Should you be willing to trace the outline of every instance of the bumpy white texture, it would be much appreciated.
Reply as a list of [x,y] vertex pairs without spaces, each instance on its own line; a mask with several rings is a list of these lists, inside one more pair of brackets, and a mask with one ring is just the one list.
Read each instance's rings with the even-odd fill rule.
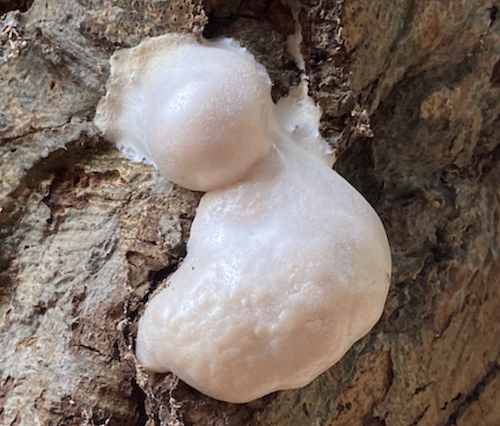
[[[132,76],[129,67],[114,68],[107,98],[101,104],[97,121],[108,137],[126,146],[123,141],[137,139],[134,150],[150,157],[166,175],[179,184],[196,181],[212,189],[203,196],[192,227],[187,256],[166,287],[151,300],[139,324],[137,340],[137,358],[148,369],[160,372],[171,371],[204,394],[229,402],[247,402],[276,390],[303,387],[340,359],[353,343],[367,333],[381,315],[389,286],[391,262],[387,238],[378,215],[353,187],[331,169],[332,156],[318,132],[319,113],[302,87],[274,106],[268,91],[262,95],[261,83],[269,78],[248,53],[227,39],[214,44],[170,36],[148,41],[148,51],[155,51],[159,58],[146,60],[146,69],[137,70],[139,48],[119,53],[135,66]],[[120,105],[115,83],[132,78],[143,83],[130,91],[122,90],[124,96]],[[168,88],[163,98],[147,87],[150,82],[162,81]],[[180,176],[170,172],[170,156],[183,158]],[[150,111],[139,120],[130,115],[130,104]],[[175,85],[169,85],[170,60],[180,72]],[[251,157],[240,174],[232,169],[242,165],[238,150]],[[234,114],[206,96],[227,100]],[[199,131],[197,119],[212,129],[205,135]],[[231,92],[240,79],[249,88]],[[231,170],[231,179],[220,178],[222,168]],[[237,57],[228,61],[221,49]],[[196,100],[185,110],[185,99]],[[209,78],[202,72],[192,71],[211,69]]]
[[333,166],[335,159],[334,151],[330,146],[322,137],[319,131],[320,120],[322,115],[321,110],[308,95],[308,87],[306,81],[302,81],[297,87],[290,90],[288,96],[281,98],[278,102],[275,108],[275,116],[279,122],[279,126],[283,131],[287,132],[293,141],[331,168]]
[[239,179],[259,160],[268,152],[271,146],[267,127],[273,106],[270,96],[270,80],[261,66],[256,63],[250,54],[227,39],[214,43],[199,43],[191,35],[167,35],[156,39],[149,39],[133,49],[117,51],[111,59],[112,73],[106,97],[99,103],[95,122],[108,139],[114,142],[126,153],[136,160],[144,160],[154,164],[160,172],[173,181],[189,189],[205,191],[227,185]]
[[191,232],[187,256],[179,270],[171,277],[169,286],[152,300],[140,322],[137,344],[137,356],[141,363],[155,371],[171,371],[203,393],[228,402],[247,402],[276,390],[302,387],[338,361],[355,342],[369,331],[381,315],[388,289],[391,260],[385,232],[378,217],[366,201],[344,179],[304,151],[287,142],[277,147],[240,183],[222,190],[207,193],[202,199]]

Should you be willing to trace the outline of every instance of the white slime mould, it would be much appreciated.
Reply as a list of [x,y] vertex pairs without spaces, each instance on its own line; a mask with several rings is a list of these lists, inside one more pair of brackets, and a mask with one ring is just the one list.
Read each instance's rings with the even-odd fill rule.
[[274,391],[303,387],[339,360],[354,343],[368,332],[381,316],[390,283],[391,261],[388,240],[381,221],[371,206],[350,184],[331,169],[332,157],[318,131],[319,111],[300,87],[276,105],[271,100],[269,78],[264,68],[244,49],[228,38],[216,42],[198,41],[191,35],[167,35],[145,41],[135,48],[119,51],[112,58],[112,73],[105,96],[98,106],[96,123],[105,135],[135,159],[151,162],[172,181],[191,189],[209,191],[202,197],[191,231],[187,255],[182,265],[170,278],[167,287],[151,300],[140,320],[137,341],[137,357],[146,368],[158,372],[171,371],[199,391],[220,400],[241,403],[250,401]]

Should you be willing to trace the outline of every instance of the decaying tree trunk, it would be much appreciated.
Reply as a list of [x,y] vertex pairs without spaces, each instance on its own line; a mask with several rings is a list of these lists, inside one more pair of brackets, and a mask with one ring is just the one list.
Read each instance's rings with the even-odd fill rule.
[[0,1],[0,11],[9,11],[1,17],[0,40],[0,425],[243,425],[286,426],[322,425],[405,426],[500,425],[500,224],[500,13],[493,0],[302,0],[299,17],[311,94],[323,108],[322,132],[338,150],[337,170],[360,190],[381,215],[389,235],[394,261],[392,287],[383,317],[374,330],[351,349],[344,359],[304,389],[275,393],[247,405],[225,404],[205,397],[169,375],[149,377],[136,365],[133,350],[137,321],[148,298],[183,258],[190,225],[200,196],[171,184],[148,165],[132,163],[100,137],[92,122],[96,104],[105,91],[112,51],[137,44],[142,38],[174,31],[203,31],[207,37],[231,36],[243,43],[270,72],[275,100],[299,80],[299,72],[286,49],[286,38],[296,30],[291,10],[279,0],[207,0],[204,6],[195,0],[37,0],[33,1]]

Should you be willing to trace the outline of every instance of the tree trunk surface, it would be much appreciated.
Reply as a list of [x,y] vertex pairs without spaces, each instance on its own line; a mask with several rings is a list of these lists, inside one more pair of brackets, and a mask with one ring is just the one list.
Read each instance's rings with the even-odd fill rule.
[[367,198],[381,216],[388,233],[394,262],[391,288],[382,320],[337,364],[303,389],[277,392],[248,404],[227,404],[208,398],[167,374],[148,376],[135,361],[134,350],[137,322],[148,299],[185,256],[189,230],[201,194],[184,190],[161,177],[151,166],[132,162],[100,136],[92,120],[109,74],[109,58],[115,49],[135,46],[145,37],[180,31],[204,31],[205,37],[230,36],[241,42],[270,71],[275,101],[299,81],[300,73],[286,48],[286,38],[296,30],[291,8],[277,0],[206,0],[204,6],[196,0],[59,0],[7,1],[0,3],[0,61],[0,407],[0,426],[58,425],[358,426],[495,426],[500,424],[500,18],[499,8],[490,0],[302,0],[298,17],[303,34],[302,48],[312,95],[324,110],[320,130],[340,156],[335,168]]

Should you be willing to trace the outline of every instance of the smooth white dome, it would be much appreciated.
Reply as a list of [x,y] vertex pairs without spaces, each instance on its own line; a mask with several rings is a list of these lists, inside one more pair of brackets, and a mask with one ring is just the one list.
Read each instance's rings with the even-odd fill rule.
[[381,316],[390,283],[391,261],[387,237],[379,217],[365,199],[346,181],[331,169],[332,153],[318,131],[319,111],[309,99],[304,86],[276,106],[271,102],[269,78],[250,54],[227,39],[215,43],[199,42],[192,36],[170,35],[145,41],[133,49],[118,52],[112,58],[112,72],[106,97],[99,104],[96,123],[107,136],[135,158],[152,162],[171,180],[190,189],[209,190],[202,198],[191,231],[187,255],[179,269],[170,277],[168,286],[150,301],[139,323],[136,350],[138,360],[148,369],[159,372],[171,371],[193,387],[210,396],[228,402],[247,402],[277,390],[303,387],[339,360],[352,345],[369,331]]
[[270,93],[270,80],[250,54],[226,40],[215,43],[200,44],[190,35],[168,35],[153,40],[149,40],[132,49],[118,52],[112,57],[112,75],[106,96],[98,107],[96,122],[105,135],[135,160],[144,160],[155,165],[161,173],[174,182],[189,189],[205,191],[223,187],[243,177],[248,170],[269,151],[272,144],[269,135],[269,127],[273,117],[273,105]]

